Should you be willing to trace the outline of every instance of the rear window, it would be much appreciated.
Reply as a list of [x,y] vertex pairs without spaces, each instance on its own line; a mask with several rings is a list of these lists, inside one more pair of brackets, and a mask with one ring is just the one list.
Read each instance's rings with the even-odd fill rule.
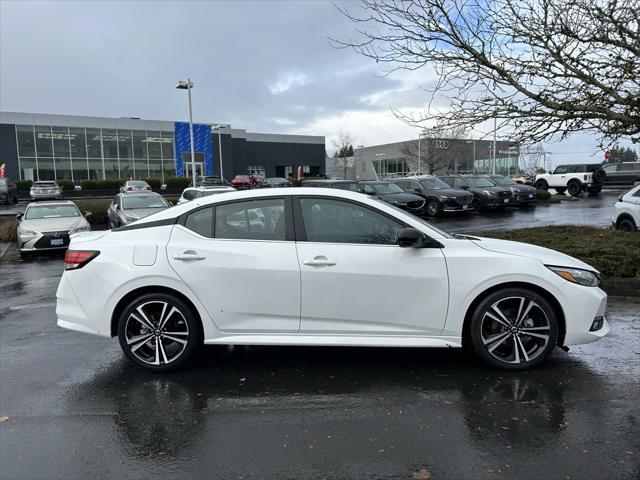
[[35,187],[45,187],[50,188],[55,187],[58,185],[54,182],[36,182],[32,185]]

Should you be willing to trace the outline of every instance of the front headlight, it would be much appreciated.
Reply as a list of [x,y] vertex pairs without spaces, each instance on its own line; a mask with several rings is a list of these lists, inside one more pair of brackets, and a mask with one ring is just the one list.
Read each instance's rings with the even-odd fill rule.
[[125,215],[124,217],[126,221],[131,222],[135,221],[139,219],[138,217]]
[[76,227],[69,231],[69,234],[79,233],[80,232],[88,231],[90,230],[90,226],[87,224],[83,224]]
[[546,266],[551,270],[561,277],[570,282],[573,283],[585,286],[596,287],[600,285],[600,278],[596,273],[588,270],[578,269],[564,267]]
[[492,191],[484,190],[483,191],[484,193],[491,197],[495,197],[496,195],[496,193]]

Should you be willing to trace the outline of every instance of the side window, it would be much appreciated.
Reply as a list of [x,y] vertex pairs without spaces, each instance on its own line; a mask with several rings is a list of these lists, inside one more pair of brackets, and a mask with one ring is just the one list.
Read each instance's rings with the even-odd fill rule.
[[453,186],[457,188],[460,188],[467,187],[467,185],[466,181],[461,178],[456,178],[455,177]]
[[638,189],[634,194],[633,196],[636,197],[640,197],[640,189]]
[[283,198],[239,202],[217,206],[215,214],[215,227],[214,234],[215,238],[232,239],[271,240],[286,240],[286,230],[285,207]]
[[386,216],[371,209],[349,202],[320,198],[301,198],[300,203],[307,240],[313,242],[336,243],[369,244],[395,245],[397,241],[397,235],[404,225]]
[[566,174],[568,171],[568,167],[565,165],[560,165],[554,170],[553,174]]
[[186,200],[192,200],[194,197],[193,193],[195,192],[192,190],[188,190],[183,192],[183,198]]
[[615,172],[618,166],[617,164],[608,164],[610,165],[605,165],[603,168],[604,171],[608,173]]
[[447,184],[452,187],[453,185],[453,179],[449,177],[438,177]]
[[410,182],[403,180],[399,181],[395,181],[394,183],[399,187],[402,189],[405,189],[412,188],[408,186]]
[[185,223],[185,227],[201,235],[209,238],[213,237],[213,215],[214,207],[210,207],[208,208],[200,209],[188,215]]
[[423,190],[419,182],[415,181],[410,181],[409,184],[408,188],[414,191],[421,191]]

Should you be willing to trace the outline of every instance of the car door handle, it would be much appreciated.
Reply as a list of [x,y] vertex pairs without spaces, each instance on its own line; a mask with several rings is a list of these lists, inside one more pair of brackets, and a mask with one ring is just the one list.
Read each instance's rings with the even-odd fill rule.
[[173,258],[177,260],[187,261],[190,260],[203,260],[207,258],[204,255],[200,255],[193,251],[186,251],[184,252],[173,255]]
[[304,265],[313,266],[333,266],[338,262],[332,261],[323,256],[317,256],[312,259],[308,259],[303,261]]

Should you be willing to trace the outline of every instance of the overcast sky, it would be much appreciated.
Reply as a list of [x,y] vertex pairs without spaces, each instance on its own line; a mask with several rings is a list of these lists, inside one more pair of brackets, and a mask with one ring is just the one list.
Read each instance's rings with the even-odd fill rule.
[[[428,99],[421,87],[429,82],[429,70],[383,76],[381,67],[349,50],[336,50],[329,45],[328,37],[345,39],[354,34],[353,25],[328,1],[249,2],[165,1],[56,1],[52,2],[0,0],[0,109],[12,111],[173,120],[187,120],[186,92],[174,89],[176,81],[190,76],[195,84],[193,92],[194,122],[225,123],[254,132],[326,135],[328,152],[333,151],[332,142],[340,129],[352,133],[358,145],[372,145],[415,138],[417,130],[394,117],[391,106],[407,113],[421,111]],[[544,145],[556,162],[601,159],[594,136],[581,135],[564,142]],[[340,4],[355,9],[358,5],[344,2]]]

